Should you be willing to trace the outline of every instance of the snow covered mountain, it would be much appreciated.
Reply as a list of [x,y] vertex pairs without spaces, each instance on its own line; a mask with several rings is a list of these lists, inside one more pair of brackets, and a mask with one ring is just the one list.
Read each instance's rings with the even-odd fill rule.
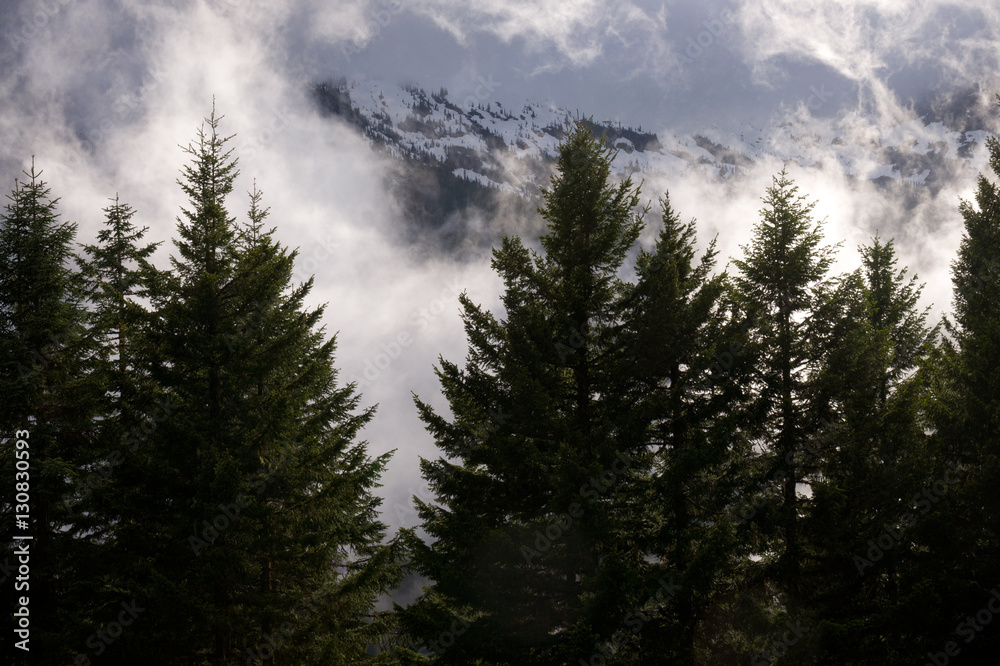
[[[483,93],[456,103],[444,88],[432,94],[413,86],[398,86],[370,80],[339,81],[314,86],[313,96],[323,114],[339,117],[357,127],[376,148],[398,158],[404,167],[393,185],[407,218],[419,229],[436,228],[447,241],[462,241],[476,213],[494,214],[505,206],[530,217],[539,203],[540,189],[548,183],[565,123],[574,114],[552,103],[527,100],[518,108],[507,107]],[[635,180],[686,177],[695,171],[712,180],[736,179],[763,162],[837,166],[847,177],[870,180],[888,188],[924,185],[931,194],[951,178],[975,176],[970,160],[973,147],[985,141],[988,123],[978,91],[969,91],[953,97],[948,105],[935,104],[913,112],[913,118],[888,127],[876,127],[854,116],[832,120],[814,118],[806,109],[818,99],[812,98],[768,128],[742,123],[735,132],[711,128],[689,135],[631,127],[615,122],[592,119],[608,145],[618,149],[612,166],[619,176],[633,175]],[[479,90],[489,90],[487,80]]]

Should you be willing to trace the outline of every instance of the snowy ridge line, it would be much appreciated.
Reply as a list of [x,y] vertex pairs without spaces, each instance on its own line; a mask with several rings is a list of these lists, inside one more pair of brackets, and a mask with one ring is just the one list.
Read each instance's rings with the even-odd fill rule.
[[[724,133],[713,127],[693,135],[657,134],[609,121],[595,123],[618,153],[611,165],[620,177],[633,174],[675,177],[691,171],[701,171],[721,181],[743,175],[766,159],[809,166],[835,162],[847,177],[917,186],[933,184],[935,172],[943,168],[951,171],[954,163],[969,163],[974,146],[984,144],[988,130],[956,131],[924,116],[885,129],[866,127],[862,131],[844,121],[789,119],[765,129],[744,122],[737,133]],[[498,101],[485,99],[463,107],[449,99],[446,89],[431,94],[413,86],[399,86],[369,80],[334,83],[339,100],[336,112],[363,128],[370,141],[394,157],[440,165],[459,178],[523,195],[535,194],[547,179],[548,167],[556,157],[565,122],[573,114],[554,104],[529,100],[519,109],[508,108]]]

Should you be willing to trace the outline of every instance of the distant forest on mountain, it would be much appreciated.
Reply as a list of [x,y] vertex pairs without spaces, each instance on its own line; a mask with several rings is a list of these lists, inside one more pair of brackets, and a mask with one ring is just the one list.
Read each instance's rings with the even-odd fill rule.
[[[813,215],[815,203],[783,169],[765,190],[749,243],[721,271],[714,241],[699,244],[698,226],[673,207],[668,192],[647,193],[612,171],[616,141],[647,147],[657,136],[623,127],[616,136],[581,118],[553,130],[560,143],[549,183],[531,196],[499,195],[457,175],[464,153],[454,150],[392,193],[420,224],[435,225],[480,206],[538,219],[540,237],[505,236],[492,248],[492,268],[503,282],[501,312],[459,296],[468,349],[464,358],[438,360],[439,396],[414,395],[414,407],[440,451],[419,466],[434,500],[413,498],[421,526],[389,532],[377,492],[392,454],[371,455],[363,430],[375,413],[338,374],[336,339],[321,325],[327,306],[310,307],[313,280],[294,280],[297,251],[278,242],[264,194],[256,188],[240,203],[233,193],[239,162],[214,110],[186,149],[188,162],[177,181],[188,202],[178,213],[169,266],[151,261],[159,245],[128,202],[110,199],[98,237],[84,240],[59,214],[58,182],[47,184],[34,160],[10,192],[0,223],[0,518],[7,546],[0,564],[8,626],[3,663],[219,665],[433,664],[462,666],[706,664],[994,664],[1000,654],[1000,194],[1000,140],[986,140],[992,174],[980,175],[974,200],[959,204],[965,232],[952,265],[953,309],[938,323],[920,305],[922,283],[898,260],[892,238],[871,237],[851,272],[833,273],[839,246]],[[353,114],[342,90],[331,85],[313,90],[324,109],[362,127],[370,139],[392,130]],[[430,581],[413,603],[380,605],[414,575]],[[655,230],[655,245],[640,246],[643,229]],[[447,107],[445,90],[427,100]]]

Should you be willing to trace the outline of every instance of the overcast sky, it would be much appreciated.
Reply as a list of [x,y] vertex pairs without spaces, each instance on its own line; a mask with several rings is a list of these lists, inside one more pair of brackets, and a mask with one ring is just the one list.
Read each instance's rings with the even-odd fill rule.
[[[215,99],[243,170],[229,209],[242,215],[255,177],[283,242],[300,250],[299,275],[316,275],[313,303],[328,303],[326,326],[338,336],[343,379],[364,379],[365,368],[383,352],[395,358],[363,387],[365,404],[380,404],[378,416],[366,433],[373,453],[397,449],[384,486],[387,522],[394,526],[417,523],[407,498],[421,488],[418,458],[436,453],[415,415],[409,391],[441,406],[432,368],[438,356],[461,362],[466,352],[456,295],[466,289],[475,301],[497,308],[500,286],[489,268],[489,258],[417,257],[398,234],[399,209],[381,184],[393,167],[349,128],[317,116],[306,95],[308,84],[342,76],[449,89],[452,99],[462,99],[488,83],[492,97],[512,106],[529,98],[661,133],[770,127],[792,118],[804,131],[836,130],[874,141],[927,109],[980,89],[979,104],[992,103],[1000,57],[1000,4],[973,1],[895,0],[747,0],[743,2],[643,2],[592,0],[374,0],[4,0],[0,18],[0,171],[6,191],[34,154],[66,218],[79,223],[81,242],[91,242],[102,219],[101,210],[116,193],[138,210],[136,221],[151,228],[149,240],[170,240],[183,197],[175,181],[186,157],[182,152]],[[901,258],[928,282],[926,303],[943,313],[951,302],[948,267],[960,240],[959,196],[971,197],[974,173],[958,170],[938,193],[918,193],[918,205],[907,213],[869,184],[846,178],[836,165],[818,158],[815,165],[790,169],[803,191],[817,200],[830,242],[844,241],[838,270],[858,266],[856,247],[877,232],[897,236]],[[668,188],[681,215],[699,219],[701,242],[718,233],[724,264],[748,240],[764,188],[781,165],[767,161],[737,183],[721,185],[692,174],[675,182],[647,182],[645,192],[653,199]],[[157,259],[164,264],[173,247],[165,242]]]

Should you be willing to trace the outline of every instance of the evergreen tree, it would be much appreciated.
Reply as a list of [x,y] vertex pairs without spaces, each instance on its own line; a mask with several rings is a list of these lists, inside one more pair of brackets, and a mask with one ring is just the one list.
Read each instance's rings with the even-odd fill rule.
[[117,195],[105,210],[105,226],[97,234],[97,244],[88,244],[84,248],[89,258],[85,265],[89,286],[88,299],[92,305],[91,328],[102,344],[102,382],[107,388],[108,397],[111,401],[107,409],[108,415],[120,415],[130,402],[136,381],[136,353],[132,348],[142,340],[141,334],[149,316],[138,299],[148,296],[147,285],[152,268],[148,261],[160,243],[140,244],[149,227],[137,228],[132,221],[135,212],[129,204],[121,202]]
[[[658,579],[672,580],[676,586],[668,611],[642,628],[641,647],[634,656],[638,663],[696,663],[695,646],[699,626],[715,594],[726,586],[725,578],[732,567],[736,548],[730,512],[730,497],[735,493],[733,462],[739,450],[733,422],[740,383],[736,381],[747,364],[741,350],[740,334],[727,292],[727,276],[711,274],[716,256],[714,240],[696,263],[695,223],[682,224],[667,198],[661,199],[662,227],[653,253],[641,252],[637,262],[638,283],[627,307],[625,345],[635,383],[621,394],[621,413],[634,422],[637,435],[656,451],[655,466],[647,486],[642,536],[646,555],[657,559],[646,574],[651,588]],[[698,639],[701,649],[706,649],[705,640]]]
[[[398,582],[401,574],[395,563],[401,554],[397,546],[380,547],[386,527],[377,519],[380,500],[371,495],[391,454],[369,459],[364,442],[355,442],[359,430],[374,416],[373,408],[355,414],[360,398],[352,386],[336,387],[337,372],[333,366],[336,339],[325,340],[320,322],[324,308],[306,311],[304,301],[312,289],[312,279],[299,286],[291,284],[295,254],[284,249],[264,226],[269,210],[260,206],[262,194],[253,188],[247,226],[240,229],[236,245],[241,249],[237,272],[245,277],[245,309],[238,313],[239,331],[228,342],[230,352],[245,359],[248,384],[241,409],[250,417],[242,422],[244,444],[268,458],[284,460],[283,470],[262,495],[263,509],[252,514],[259,522],[248,548],[252,570],[260,572],[260,586],[249,586],[241,603],[249,608],[262,644],[288,620],[289,608],[308,596],[317,599],[315,610],[304,615],[294,637],[288,637],[279,661],[290,663],[352,663],[362,659],[371,645],[391,646],[389,634],[395,630],[393,618],[372,611],[376,598]],[[274,438],[281,428],[295,434],[291,437]]]
[[304,304],[313,284],[292,285],[293,253],[283,248],[263,226],[267,214],[256,191],[251,195],[250,223],[240,228],[224,205],[238,171],[213,113],[188,151],[193,158],[180,183],[190,202],[178,224],[177,256],[171,258],[172,270],[149,279],[154,318],[143,337],[141,363],[172,412],[137,445],[124,478],[135,479],[116,529],[116,547],[131,559],[129,592],[155,621],[134,624],[137,644],[121,647],[121,659],[152,658],[160,663],[355,663],[384,637],[385,619],[370,622],[375,599],[399,577],[392,549],[380,546],[385,529],[376,516],[379,500],[371,495],[389,454],[372,459],[355,436],[373,414],[371,410],[357,412],[359,398],[352,385],[338,388],[333,359],[335,340],[326,340],[320,322],[324,309],[306,310]]
[[810,636],[829,664],[853,660],[911,663],[921,655],[910,652],[912,621],[906,616],[914,602],[903,582],[915,551],[913,523],[924,518],[912,500],[934,478],[927,451],[923,402],[926,393],[923,373],[916,373],[930,355],[938,332],[925,326],[928,310],[917,307],[922,287],[903,269],[898,269],[893,242],[883,243],[876,237],[871,245],[860,247],[864,268],[844,277],[825,296],[818,312],[815,339],[821,361],[813,384],[811,409],[820,426],[808,447],[813,509],[806,525],[809,559],[812,563],[803,574],[821,630]]
[[621,430],[616,393],[624,381],[620,315],[631,288],[617,274],[638,237],[643,211],[636,211],[638,192],[629,179],[615,186],[608,183],[611,155],[593,136],[588,122],[577,122],[561,145],[557,169],[540,210],[549,230],[541,239],[542,256],[528,249],[516,238],[505,238],[491,262],[505,283],[503,321],[460,296],[470,351],[465,369],[443,359],[437,373],[453,416],[449,420],[417,398],[420,414],[446,458],[421,461],[421,469],[440,504],[415,501],[432,545],[414,544],[417,566],[436,583],[409,612],[409,628],[441,663],[572,663],[592,656],[621,629],[628,612],[657,591],[644,588],[642,553],[635,537],[642,506],[633,481],[647,472],[649,464],[643,440]]
[[[89,377],[101,388],[89,457],[81,463],[76,484],[62,499],[71,512],[78,532],[83,535],[78,547],[78,560],[73,571],[66,574],[73,577],[72,594],[64,603],[79,610],[86,620],[72,633],[70,627],[63,627],[63,635],[72,636],[72,650],[95,656],[94,636],[116,618],[130,600],[122,598],[122,590],[128,587],[125,573],[131,565],[130,557],[122,557],[115,545],[122,514],[121,503],[131,501],[136,480],[126,474],[133,466],[123,464],[134,452],[133,440],[147,424],[142,419],[151,387],[136,358],[141,357],[148,314],[138,299],[146,296],[146,285],[151,267],[147,261],[159,243],[140,245],[148,228],[137,228],[132,221],[134,210],[116,196],[105,210],[104,227],[97,232],[97,243],[84,245],[86,257],[82,262],[82,284],[88,304],[87,334],[97,347]],[[135,639],[130,632],[115,638],[116,652]]]
[[[818,361],[813,332],[818,323],[815,316],[825,285],[835,248],[822,245],[821,226],[811,218],[815,204],[804,197],[783,169],[766,192],[760,221],[756,224],[750,246],[743,246],[744,259],[733,260],[740,272],[736,279],[738,298],[755,323],[747,348],[757,366],[750,387],[755,397],[743,430],[753,439],[755,456],[746,463],[758,478],[754,504],[762,507],[754,516],[754,524],[766,540],[756,545],[761,566],[752,566],[747,581],[770,608],[779,628],[789,618],[796,622],[805,600],[800,575],[805,554],[802,535],[802,517],[806,509],[798,487],[807,480],[808,443],[817,428],[807,411],[812,375]],[[766,635],[755,642],[755,650],[771,642]],[[779,585],[774,589],[767,587],[768,581]]]
[[[9,604],[22,596],[30,597],[31,655],[40,655],[35,663],[58,664],[67,656],[67,636],[80,622],[75,609],[64,601],[67,590],[75,582],[73,577],[90,575],[77,569],[81,533],[62,498],[71,492],[79,466],[91,456],[92,416],[96,410],[99,392],[90,375],[94,346],[86,334],[80,274],[73,264],[72,244],[77,226],[59,220],[55,200],[33,164],[24,181],[16,181],[0,227],[0,258],[5,263],[0,275],[0,388],[3,485],[3,526],[5,535],[30,534],[30,588],[13,591],[14,576],[4,583],[10,586]],[[15,467],[16,440],[27,442],[29,468]],[[12,663],[26,653],[14,649],[10,631],[4,647]],[[29,494],[28,511],[15,505],[15,490]],[[27,529],[15,521],[15,514],[30,513]]]
[[[911,584],[917,585],[934,604],[934,618],[925,606],[918,619],[928,635],[927,650],[938,651],[946,641],[955,640],[961,647],[961,663],[988,663],[1000,649],[1000,634],[993,623],[989,627],[975,622],[975,614],[985,607],[1000,584],[1000,509],[996,488],[1000,473],[1000,286],[1000,189],[986,174],[979,175],[974,202],[963,201],[959,207],[965,224],[957,259],[952,264],[953,320],[945,322],[946,337],[934,368],[932,411],[936,468],[956,463],[965,474],[961,483],[952,487],[933,514],[935,520],[920,524],[920,539],[924,547],[917,575]],[[986,140],[992,177],[1000,176],[1000,143],[995,136]],[[960,623],[964,632],[956,634]]]
[[113,518],[113,511],[101,503],[111,499],[100,495],[111,490],[108,482],[124,458],[124,442],[127,438],[127,424],[135,424],[134,410],[138,403],[139,387],[149,383],[139,376],[141,365],[135,361],[140,353],[149,314],[138,299],[147,296],[146,284],[151,267],[148,260],[160,243],[139,245],[149,228],[136,228],[132,220],[135,211],[116,196],[105,210],[104,228],[98,231],[96,244],[84,245],[87,258],[83,266],[90,309],[88,321],[90,337],[98,344],[98,353],[95,359],[94,376],[105,390],[95,445],[95,459],[81,471],[81,479],[75,495],[66,498],[77,514],[92,519],[91,530],[103,530],[109,526],[99,521]]
[[[955,384],[963,403],[955,412],[961,419],[962,438],[952,443],[951,452],[972,468],[966,494],[971,501],[968,507],[975,519],[980,547],[970,568],[985,591],[998,582],[1000,567],[1000,508],[995,485],[1000,473],[1000,193],[997,184],[980,174],[975,204],[963,201],[960,208],[965,228],[957,259],[952,266],[954,289],[954,325],[948,328],[957,352]],[[1000,176],[1000,140],[992,136],[987,142],[993,176]]]

